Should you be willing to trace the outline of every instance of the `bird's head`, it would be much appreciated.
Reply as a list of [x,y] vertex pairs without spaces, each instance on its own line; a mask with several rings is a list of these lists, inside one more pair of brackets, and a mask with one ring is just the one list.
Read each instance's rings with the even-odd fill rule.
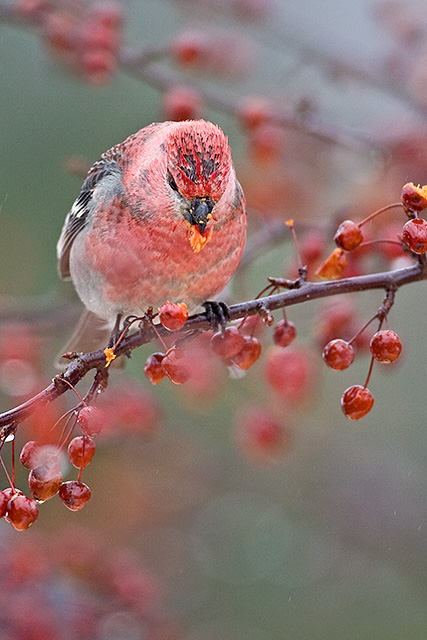
[[183,216],[190,229],[190,242],[194,252],[200,252],[212,236],[212,228],[211,219],[215,221],[215,206],[223,196],[229,182],[230,174],[233,170],[232,166],[230,149],[226,138],[221,129],[209,122],[201,120],[176,123],[166,142],[167,164],[167,184],[174,193]]

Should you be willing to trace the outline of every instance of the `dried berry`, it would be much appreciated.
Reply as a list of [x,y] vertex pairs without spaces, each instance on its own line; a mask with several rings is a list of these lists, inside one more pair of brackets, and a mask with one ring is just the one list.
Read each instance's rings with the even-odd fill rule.
[[295,338],[297,334],[295,324],[287,320],[280,320],[275,326],[273,332],[273,337],[275,344],[283,348],[288,346],[292,343]]
[[167,377],[175,384],[184,384],[191,376],[191,364],[185,352],[181,349],[174,347],[167,351],[161,363],[162,368]]
[[38,508],[35,500],[25,496],[19,492],[13,494],[8,503],[6,519],[16,530],[21,531],[29,528],[38,517]]
[[166,374],[162,367],[162,362],[165,354],[161,353],[154,353],[149,356],[146,361],[144,368],[144,372],[148,380],[153,384],[159,384]]
[[73,511],[77,511],[83,508],[91,496],[90,488],[84,483],[77,481],[69,481],[62,484],[59,490],[59,496],[64,505],[69,509]]
[[43,502],[50,499],[57,494],[63,481],[62,475],[58,469],[48,465],[45,465],[33,468],[29,475],[29,487],[33,498],[39,502]]
[[416,186],[411,182],[406,184],[402,187],[401,198],[402,203],[407,210],[414,211],[421,211],[427,207],[427,195],[425,187]]
[[218,355],[225,358],[231,358],[241,351],[245,344],[245,338],[236,327],[227,327],[223,333],[220,331],[214,334],[211,339],[211,349]]
[[159,318],[162,325],[170,331],[175,331],[182,328],[188,319],[188,311],[185,303],[179,303],[165,302],[159,309]]
[[363,235],[358,225],[351,220],[344,220],[339,226],[334,236],[334,240],[338,247],[346,251],[352,251],[358,247],[363,240]]
[[240,369],[245,370],[249,369],[258,359],[261,353],[261,344],[257,338],[250,336],[245,336],[243,348],[232,358],[233,363],[237,365]]
[[405,223],[402,233],[402,239],[404,243],[413,253],[420,254],[425,254],[427,251],[427,221],[423,219],[418,218],[412,219]]

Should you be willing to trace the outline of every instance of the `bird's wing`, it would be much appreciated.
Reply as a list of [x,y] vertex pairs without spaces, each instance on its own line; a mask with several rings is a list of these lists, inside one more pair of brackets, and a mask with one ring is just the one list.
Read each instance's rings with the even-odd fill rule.
[[102,155],[100,160],[92,166],[83,184],[79,195],[72,206],[66,218],[57,246],[58,270],[61,277],[65,279],[70,277],[69,255],[72,245],[76,237],[89,222],[92,211],[96,204],[96,194],[108,186],[108,190],[112,196],[121,195],[122,187],[121,181],[122,172],[113,149]]

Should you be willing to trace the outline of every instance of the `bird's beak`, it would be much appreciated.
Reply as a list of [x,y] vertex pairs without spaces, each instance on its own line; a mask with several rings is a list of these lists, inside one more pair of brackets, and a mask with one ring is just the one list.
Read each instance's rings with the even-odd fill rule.
[[213,201],[209,199],[194,198],[189,204],[189,208],[185,211],[184,216],[188,223],[192,226],[196,225],[202,235],[205,231],[208,220],[212,217],[211,211],[214,205]]
[[211,211],[212,211],[214,204],[213,200],[207,199],[194,198],[189,204],[189,208],[185,211],[184,216],[190,227],[190,243],[194,251],[199,253],[209,240],[212,234],[212,229],[206,229],[207,224],[212,215]]

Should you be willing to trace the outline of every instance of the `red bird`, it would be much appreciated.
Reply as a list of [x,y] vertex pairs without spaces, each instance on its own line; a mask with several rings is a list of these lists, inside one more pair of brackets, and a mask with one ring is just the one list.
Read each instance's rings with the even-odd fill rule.
[[[67,216],[57,247],[59,272],[62,278],[71,278],[77,291],[87,310],[73,339],[80,339],[80,344],[68,345],[74,350],[86,350],[100,346],[94,325],[112,328],[117,318],[130,315],[142,316],[150,306],[155,310],[166,301],[185,302],[190,311],[204,302],[215,297],[225,286],[238,266],[244,248],[246,228],[245,198],[235,173],[227,140],[220,128],[209,122],[199,121],[152,123],[104,153],[89,171],[80,193]],[[86,342],[81,342],[82,331]]]

